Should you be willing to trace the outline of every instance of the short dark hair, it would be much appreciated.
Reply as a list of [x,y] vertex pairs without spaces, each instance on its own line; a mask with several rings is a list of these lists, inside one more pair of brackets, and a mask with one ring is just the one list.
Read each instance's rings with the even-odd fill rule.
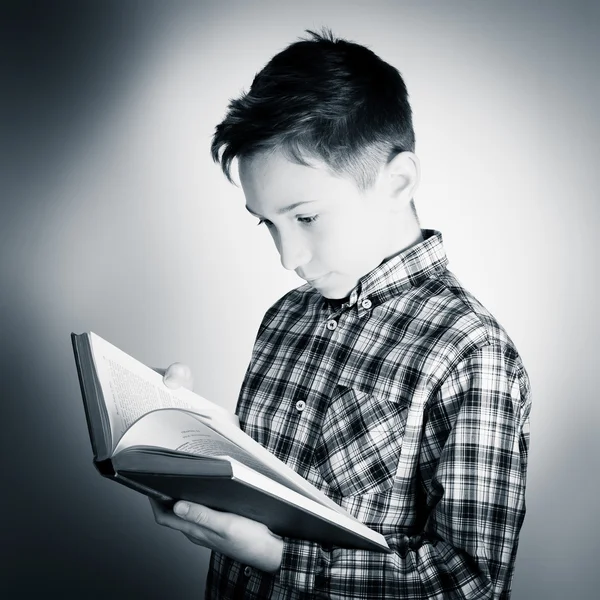
[[294,162],[308,166],[310,158],[321,159],[335,174],[349,174],[361,189],[367,189],[373,184],[380,167],[401,151],[414,151],[415,139],[412,123],[412,113],[405,84],[399,72],[366,47],[334,36],[327,28],[320,33],[308,30],[309,38],[302,38],[274,56],[255,77],[249,91],[230,101],[225,118],[215,129],[211,147],[212,157],[221,167],[228,179],[232,181],[230,169],[234,158],[249,157],[261,151],[281,150]]

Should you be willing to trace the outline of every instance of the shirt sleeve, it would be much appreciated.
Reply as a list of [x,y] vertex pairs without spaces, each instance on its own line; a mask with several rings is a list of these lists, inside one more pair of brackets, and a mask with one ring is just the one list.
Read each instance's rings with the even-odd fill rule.
[[426,409],[419,465],[420,528],[411,536],[400,534],[386,537],[394,554],[336,548],[327,549],[315,543],[285,538],[279,582],[313,597],[350,598],[390,597],[408,599],[504,599],[509,597],[512,573],[519,535],[525,512],[525,491],[529,429],[529,381],[517,355],[496,345],[489,345],[476,350],[454,368],[435,394]]

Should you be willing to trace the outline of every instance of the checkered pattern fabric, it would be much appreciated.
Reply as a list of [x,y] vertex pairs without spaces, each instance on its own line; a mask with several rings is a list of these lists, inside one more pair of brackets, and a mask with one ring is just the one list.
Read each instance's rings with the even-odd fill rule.
[[275,574],[262,573],[213,552],[206,593],[206,598],[289,599],[312,598],[509,599],[518,538],[525,512],[525,490],[529,431],[530,389],[528,377],[512,341],[490,313],[449,272],[440,232],[424,230],[424,241],[391,258],[362,278],[345,303],[335,306],[306,285],[288,293],[267,312],[260,327],[237,405],[241,426],[251,436],[364,523],[383,534],[394,552],[390,554],[325,546],[307,541],[285,539],[281,569]]

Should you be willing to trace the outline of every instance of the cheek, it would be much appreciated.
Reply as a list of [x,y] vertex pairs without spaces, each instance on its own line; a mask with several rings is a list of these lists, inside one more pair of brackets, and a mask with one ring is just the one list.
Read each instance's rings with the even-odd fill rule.
[[360,269],[365,261],[365,251],[359,235],[340,229],[318,245],[318,256],[321,262],[326,266],[337,272],[352,274],[355,270]]

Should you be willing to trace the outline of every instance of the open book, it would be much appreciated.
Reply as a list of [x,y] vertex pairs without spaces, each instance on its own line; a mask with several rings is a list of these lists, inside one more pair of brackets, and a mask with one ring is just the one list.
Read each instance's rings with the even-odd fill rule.
[[72,341],[96,468],[102,475],[163,502],[173,503],[177,500],[189,500],[215,509],[242,515],[266,524],[275,534],[337,546],[390,552],[385,538],[360,522],[241,430],[236,416],[184,387],[173,391],[164,385],[162,376],[93,333],[73,334]]

